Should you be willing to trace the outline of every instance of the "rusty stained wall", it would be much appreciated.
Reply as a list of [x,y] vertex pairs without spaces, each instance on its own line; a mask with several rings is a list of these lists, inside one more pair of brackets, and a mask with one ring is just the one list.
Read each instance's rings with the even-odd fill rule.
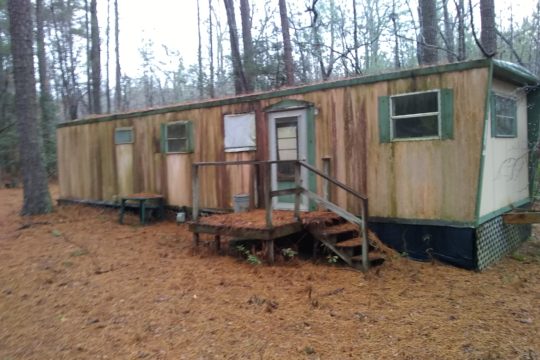
[[[474,217],[488,71],[486,67],[477,69],[317,91],[285,97],[161,114],[68,127],[58,128],[59,178],[62,196],[98,200],[111,200],[120,193],[120,179],[116,146],[114,142],[114,127],[133,126],[135,133],[133,148],[133,192],[148,191],[163,193],[172,205],[191,206],[191,162],[202,161],[268,159],[267,126],[264,108],[285,99],[297,99],[313,103],[318,112],[315,118],[315,165],[322,170],[322,157],[331,156],[331,174],[339,180],[370,197],[370,216],[459,221],[472,221]],[[454,88],[454,140],[406,141],[383,144],[379,142],[378,117],[378,96],[425,90],[438,88]],[[208,168],[201,170],[201,206],[211,208],[231,208],[233,194],[249,192],[253,186],[254,170],[249,166],[237,166],[226,168]],[[256,112],[258,150],[244,153],[225,153],[223,141],[223,114]],[[160,123],[189,119],[194,122],[195,150],[193,154],[160,154]],[[359,212],[358,200],[333,187],[330,198],[354,212]],[[321,192],[321,181],[317,181],[317,189]],[[259,185],[265,172],[260,172]]]
[[369,158],[368,181],[370,204],[370,215],[375,216],[408,219],[421,219],[472,222],[475,218],[480,161],[484,122],[484,113],[489,74],[488,68],[452,73],[448,73],[409,80],[402,80],[377,84],[372,90],[372,97],[439,88],[450,88],[454,90],[454,136],[452,140],[404,141],[381,144],[377,145],[379,133],[378,127],[372,126],[369,131]]

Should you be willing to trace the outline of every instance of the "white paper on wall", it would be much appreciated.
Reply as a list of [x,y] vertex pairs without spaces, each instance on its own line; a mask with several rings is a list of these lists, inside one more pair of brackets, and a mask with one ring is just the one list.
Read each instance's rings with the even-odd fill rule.
[[255,117],[255,113],[247,113],[243,114],[224,115],[225,147],[225,151],[230,152],[251,151],[256,149],[256,140]]

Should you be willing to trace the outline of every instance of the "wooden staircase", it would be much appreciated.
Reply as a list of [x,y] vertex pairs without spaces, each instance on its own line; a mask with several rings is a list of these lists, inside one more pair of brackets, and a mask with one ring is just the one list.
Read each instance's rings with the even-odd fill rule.
[[[323,245],[334,253],[348,265],[357,268],[362,268],[362,239],[361,230],[359,226],[352,223],[348,222],[343,218],[334,213],[335,217],[328,218],[326,222],[318,224],[309,224],[305,227],[313,236],[315,241],[313,251],[316,256],[321,243]],[[370,243],[368,255],[368,260],[371,265],[377,265],[382,263],[385,259],[384,254],[373,250],[373,247]]]
[[[377,256],[369,255],[370,247],[368,236],[367,222],[368,200],[366,195],[360,193],[329,175],[329,158],[323,158],[323,172],[317,169],[304,161],[296,160],[244,161],[237,161],[193,163],[192,168],[193,212],[193,222],[189,229],[193,232],[194,245],[199,243],[199,233],[210,233],[215,235],[218,243],[220,235],[228,235],[237,236],[231,229],[213,226],[205,226],[199,222],[199,168],[205,166],[218,166],[241,165],[256,166],[260,174],[262,169],[266,175],[263,179],[263,201],[265,209],[265,227],[256,231],[257,239],[265,240],[269,262],[273,263],[273,256],[274,240],[280,236],[287,235],[283,232],[277,232],[273,219],[272,198],[277,196],[294,195],[294,221],[291,226],[301,226],[301,222],[312,233],[316,240],[323,244],[332,251],[350,266],[357,266],[360,262],[362,270],[367,271],[373,258],[380,258]],[[320,222],[316,225],[306,223],[300,213],[300,196],[306,196],[309,200],[314,202],[326,209],[334,220]],[[294,165],[294,187],[277,190],[272,189],[271,181],[272,165],[286,163]],[[360,207],[360,216],[353,214],[330,200],[329,184],[336,186],[356,199]],[[301,179],[301,169],[305,169],[310,173],[321,178],[323,190],[322,196],[303,186]],[[294,228],[285,227],[290,231],[298,231]]]

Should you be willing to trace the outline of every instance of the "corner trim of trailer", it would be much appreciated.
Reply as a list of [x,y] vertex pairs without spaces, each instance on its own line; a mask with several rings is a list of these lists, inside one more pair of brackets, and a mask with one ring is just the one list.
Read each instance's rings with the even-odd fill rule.
[[482,133],[482,138],[480,152],[480,159],[478,179],[477,186],[476,207],[475,214],[476,223],[479,223],[480,219],[480,215],[482,199],[483,182],[486,151],[487,138],[488,134],[487,133],[488,123],[491,119],[490,113],[492,85],[493,75],[494,69],[493,62],[490,62],[486,93],[484,108],[484,121]]
[[476,225],[479,226],[488,221],[514,209],[517,208],[521,207],[530,203],[531,203],[531,198],[526,198],[521,200],[520,200],[513,203],[509,205],[489,213],[480,217],[479,217],[478,221]]

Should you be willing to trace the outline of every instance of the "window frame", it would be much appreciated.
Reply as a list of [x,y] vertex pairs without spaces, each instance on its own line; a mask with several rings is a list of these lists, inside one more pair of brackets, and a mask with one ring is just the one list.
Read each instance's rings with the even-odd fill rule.
[[[133,144],[135,141],[135,135],[133,127],[118,127],[114,129],[114,144],[116,145],[120,145]],[[118,142],[117,139],[117,132],[121,132],[122,131],[131,131],[131,141],[127,142]]]
[[[512,139],[518,137],[518,131],[517,127],[518,125],[517,112],[518,98],[505,94],[494,92],[493,91],[491,101],[491,110],[490,108],[491,116],[491,134],[492,138],[498,138],[505,139],[503,138]],[[513,117],[509,117],[504,115],[497,115],[496,111],[497,107],[497,98],[500,98],[513,101],[513,107],[512,111],[513,113]],[[496,125],[498,116],[500,116],[513,119],[512,128],[512,134],[501,134],[497,132],[498,129]]]
[[[192,153],[194,148],[193,143],[193,134],[192,121],[188,120],[182,120],[178,121],[170,122],[162,124],[161,130],[162,142],[161,140],[162,148],[162,152],[169,154],[181,154]],[[185,126],[185,137],[171,138],[169,136],[169,127],[180,125]],[[181,140],[186,139],[186,148],[178,151],[169,151],[169,140]]]
[[[392,142],[407,141],[413,141],[436,140],[442,139],[442,110],[441,89],[434,89],[431,90],[412,92],[393,95],[389,96],[389,103],[390,139]],[[393,99],[395,98],[414,95],[426,94],[430,93],[437,93],[437,104],[438,112],[416,113],[404,115],[399,115],[395,116],[393,113]],[[417,118],[425,116],[433,116],[437,115],[437,135],[414,137],[395,137],[395,120]]]

